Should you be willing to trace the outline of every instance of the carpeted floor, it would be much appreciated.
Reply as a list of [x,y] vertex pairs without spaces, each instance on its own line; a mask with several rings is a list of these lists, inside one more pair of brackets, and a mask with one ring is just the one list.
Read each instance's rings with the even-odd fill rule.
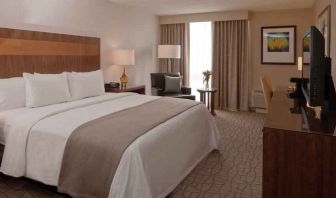
[[[198,197],[213,198],[260,198],[262,189],[261,183],[262,179],[262,128],[264,121],[264,115],[252,113],[243,113],[217,112],[216,120],[221,133],[222,139],[219,150],[213,152],[196,167],[189,175],[169,196],[169,198],[178,198],[183,197],[194,198]],[[56,188],[45,186],[27,179],[17,179],[5,176],[0,173],[0,198],[63,198],[68,196],[56,193]]]

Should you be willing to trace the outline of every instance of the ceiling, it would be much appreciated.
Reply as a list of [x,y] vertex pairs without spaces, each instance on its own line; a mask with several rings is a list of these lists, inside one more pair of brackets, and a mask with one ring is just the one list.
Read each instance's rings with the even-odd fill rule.
[[313,6],[315,0],[110,0],[110,1],[121,4],[125,5],[129,5],[139,7],[147,10],[158,15],[163,15],[186,14],[192,13],[213,12],[220,11],[243,10],[259,11],[264,10],[287,9],[303,8],[307,8]]

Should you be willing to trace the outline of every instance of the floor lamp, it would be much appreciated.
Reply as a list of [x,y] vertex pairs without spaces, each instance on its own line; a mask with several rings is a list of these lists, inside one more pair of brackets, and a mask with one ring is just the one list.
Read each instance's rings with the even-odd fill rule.
[[172,72],[172,65],[173,67],[172,59],[180,59],[181,57],[181,45],[159,45],[158,48],[158,58],[161,59],[168,59],[167,70],[168,74],[170,72]]

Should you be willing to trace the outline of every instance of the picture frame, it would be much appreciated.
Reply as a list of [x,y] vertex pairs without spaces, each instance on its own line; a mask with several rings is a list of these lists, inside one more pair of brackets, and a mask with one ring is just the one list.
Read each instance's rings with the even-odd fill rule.
[[310,62],[310,35],[305,35],[302,41],[302,61],[303,65],[308,66]]
[[296,26],[292,25],[293,26],[270,26],[261,28],[261,64],[287,65],[296,65],[296,60],[297,51],[296,44],[297,40],[296,35]]
[[331,30],[331,6],[329,5],[319,14],[318,19],[318,28],[324,36],[325,40],[325,55],[330,56],[330,46],[331,38],[330,40]]

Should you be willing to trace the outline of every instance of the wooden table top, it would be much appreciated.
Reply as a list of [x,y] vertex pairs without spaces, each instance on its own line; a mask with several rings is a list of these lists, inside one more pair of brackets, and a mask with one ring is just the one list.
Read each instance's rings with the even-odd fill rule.
[[203,89],[205,88],[201,88],[196,90],[199,92],[217,92],[217,89],[215,88]]
[[127,84],[126,88],[120,88],[122,87],[117,88],[113,88],[107,85],[105,85],[105,89],[106,88],[110,90],[113,90],[113,92],[130,92],[135,91],[141,89],[145,89],[145,85],[128,84]]
[[296,100],[288,98],[287,94],[287,90],[280,89],[274,92],[270,105],[269,113],[267,114],[266,121],[264,127],[267,128],[279,129],[283,130],[310,133],[314,133],[322,135],[330,135],[335,136],[336,114],[335,112],[330,112],[327,116],[322,119],[320,118],[316,109],[307,106],[304,99]]

